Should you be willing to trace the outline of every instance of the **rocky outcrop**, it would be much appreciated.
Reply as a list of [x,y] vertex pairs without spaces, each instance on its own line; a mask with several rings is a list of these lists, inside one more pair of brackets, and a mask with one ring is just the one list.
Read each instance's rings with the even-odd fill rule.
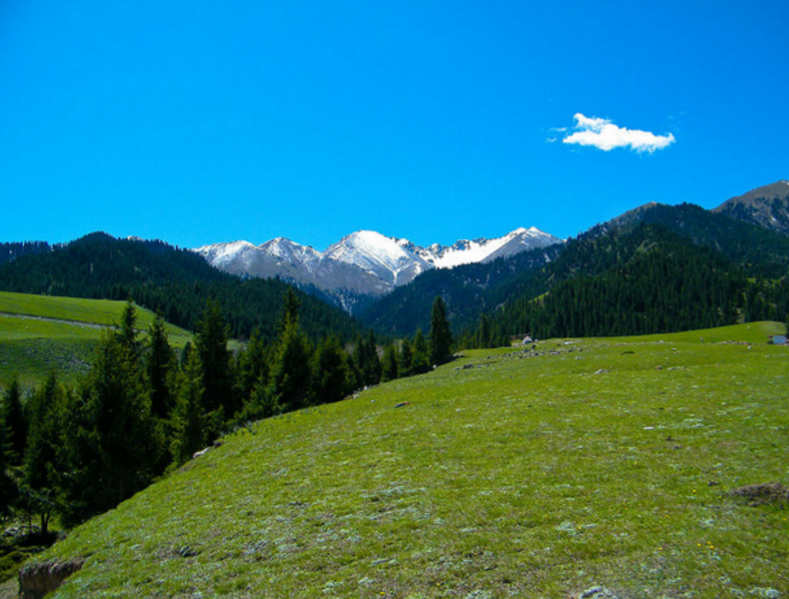
[[19,599],[41,599],[59,587],[71,575],[81,569],[85,559],[77,558],[65,561],[51,560],[45,562],[33,563],[24,566],[19,574]]

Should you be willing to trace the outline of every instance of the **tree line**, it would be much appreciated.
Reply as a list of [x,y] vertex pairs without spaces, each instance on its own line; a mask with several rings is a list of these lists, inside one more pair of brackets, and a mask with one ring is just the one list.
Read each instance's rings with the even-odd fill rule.
[[[764,320],[786,320],[789,316],[789,276],[777,279],[748,276],[743,267],[711,248],[697,245],[654,225],[641,226],[624,236],[613,235],[585,240],[583,244],[597,246],[595,251],[579,251],[579,243],[570,244],[561,258],[542,273],[541,277],[559,279],[548,291],[540,295],[510,301],[491,314],[480,316],[476,329],[466,329],[459,334],[459,347],[489,347],[508,344],[511,337],[527,334],[541,338],[634,335],[682,331]],[[562,273],[574,271],[579,274],[562,277]]]
[[[131,295],[139,305],[154,311],[160,311],[166,320],[188,330],[195,330],[208,299],[218,302],[227,316],[227,323],[234,338],[249,339],[255,330],[269,344],[276,336],[276,318],[283,294],[289,286],[279,279],[240,278],[220,271],[210,265],[198,254],[171,246],[161,241],[117,239],[102,233],[93,233],[63,246],[48,246],[44,244],[7,244],[0,249],[6,251],[8,260],[0,260],[0,290],[23,293],[96,299],[126,300]],[[302,327],[311,339],[317,340],[330,334],[339,334],[343,340],[352,339],[359,331],[358,325],[347,313],[301,291],[297,291],[302,305],[301,312]]]
[[443,300],[435,298],[428,337],[420,333],[380,349],[372,329],[345,347],[337,336],[328,335],[314,345],[300,325],[300,297],[290,288],[285,295],[274,341],[267,343],[256,332],[237,353],[229,349],[229,327],[218,302],[208,301],[196,328],[194,343],[188,343],[180,355],[171,347],[161,315],[156,316],[145,336],[138,331],[135,304],[129,299],[118,326],[104,333],[89,373],[75,388],[62,384],[53,372],[41,386],[26,394],[14,379],[4,389],[0,414],[0,520],[12,516],[38,521],[41,531],[46,533],[54,516],[66,528],[111,508],[186,461],[226,432],[252,421],[316,405],[339,401],[361,388],[400,377],[423,373],[451,358],[452,337]]

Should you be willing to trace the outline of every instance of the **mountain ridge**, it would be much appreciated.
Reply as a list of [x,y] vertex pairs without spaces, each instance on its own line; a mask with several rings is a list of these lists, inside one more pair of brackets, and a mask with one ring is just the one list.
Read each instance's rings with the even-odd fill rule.
[[771,184],[759,187],[739,196],[733,197],[711,211],[761,226],[783,234],[789,234],[789,181],[781,180]]
[[379,298],[411,282],[422,273],[435,269],[448,269],[467,264],[484,263],[530,250],[563,243],[559,238],[532,227],[517,229],[499,238],[489,239],[460,240],[449,246],[433,244],[424,248],[404,238],[389,237],[375,231],[361,230],[345,236],[322,252],[281,237],[266,242],[257,246],[245,241],[239,241],[207,245],[193,250],[201,255],[213,266],[234,275],[267,278],[277,276],[292,283],[321,290],[350,313],[367,297]]

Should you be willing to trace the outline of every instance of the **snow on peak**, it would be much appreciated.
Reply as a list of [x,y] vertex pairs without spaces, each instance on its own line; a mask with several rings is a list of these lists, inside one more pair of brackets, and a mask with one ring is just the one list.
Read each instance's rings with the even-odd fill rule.
[[386,282],[396,286],[412,280],[417,275],[430,267],[409,249],[410,242],[385,236],[374,231],[362,230],[350,234],[328,248],[324,255],[332,259],[354,265],[370,273],[374,274]]
[[196,250],[212,265],[231,273],[267,277],[277,275],[287,279],[331,290],[348,289],[356,293],[380,295],[409,282],[423,272],[436,268],[453,268],[460,265],[487,261],[562,242],[557,238],[533,227],[519,228],[500,238],[490,239],[461,240],[448,247],[435,243],[424,249],[406,239],[389,237],[371,230],[360,230],[348,235],[322,252],[281,237],[276,238],[257,246],[245,241],[240,241],[204,246]]

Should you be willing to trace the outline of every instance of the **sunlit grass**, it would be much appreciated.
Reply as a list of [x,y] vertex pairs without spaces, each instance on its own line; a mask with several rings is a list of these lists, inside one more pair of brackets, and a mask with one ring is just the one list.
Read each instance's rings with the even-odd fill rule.
[[[746,484],[776,481],[789,484],[789,402],[789,350],[765,344],[739,345],[666,338],[610,339],[541,342],[535,350],[474,352],[427,375],[386,384],[339,403],[259,422],[226,438],[225,444],[105,515],[78,528],[45,556],[89,556],[86,565],[56,596],[181,597],[565,597],[600,584],[623,597],[712,597],[788,593],[789,510],[776,506],[751,507],[726,495],[726,491]],[[722,332],[728,341],[749,337],[749,329]]]
[[[88,369],[94,350],[99,343],[102,329],[119,323],[127,302],[104,300],[94,300],[41,296],[0,292],[0,383],[4,383],[12,376],[18,376],[24,385],[35,385],[51,373],[55,371],[63,382],[73,382]],[[186,331],[168,323],[167,329],[171,345],[181,349],[192,336]],[[154,313],[137,307],[138,329],[146,332],[154,318]]]

